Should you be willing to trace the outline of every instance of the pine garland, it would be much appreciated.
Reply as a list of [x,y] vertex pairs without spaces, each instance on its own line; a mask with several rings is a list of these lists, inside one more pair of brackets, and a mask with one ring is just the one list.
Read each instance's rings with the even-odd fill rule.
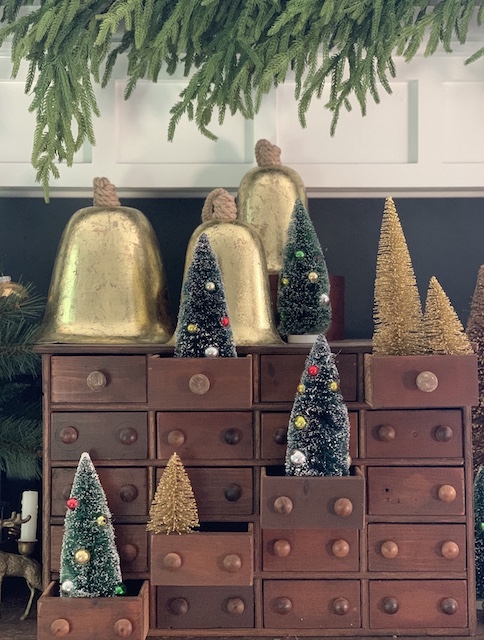
[[[378,85],[391,94],[390,81],[396,74],[393,56],[399,55],[409,62],[425,43],[424,54],[429,57],[441,46],[450,53],[454,36],[460,44],[466,41],[470,22],[475,14],[479,26],[484,21],[484,3],[480,0],[441,0],[430,6],[428,0],[223,0],[54,0],[46,0],[25,15],[19,9],[34,4],[31,0],[4,0],[0,44],[12,36],[12,76],[16,77],[23,61],[30,63],[25,88],[34,95],[29,109],[36,113],[32,163],[47,200],[50,178],[59,176],[58,161],[72,166],[74,155],[87,140],[94,145],[93,116],[100,116],[93,90],[93,83],[107,84],[118,56],[126,53],[128,60],[128,80],[125,97],[130,97],[139,79],[146,78],[156,83],[162,68],[171,75],[180,67],[190,80],[172,109],[167,138],[172,141],[182,116],[195,121],[201,133],[215,140],[209,126],[215,114],[221,125],[228,111],[251,120],[259,109],[265,94],[286,80],[288,73],[294,73],[299,118],[302,126],[306,126],[306,113],[314,96],[320,98],[326,83],[329,87],[329,99],[324,106],[332,112],[331,135],[335,131],[342,108],[350,110],[355,98],[364,116],[369,94],[376,103],[380,101]],[[465,63],[473,62],[484,55],[484,46],[474,53]],[[113,38],[121,32],[121,41],[114,45]]]

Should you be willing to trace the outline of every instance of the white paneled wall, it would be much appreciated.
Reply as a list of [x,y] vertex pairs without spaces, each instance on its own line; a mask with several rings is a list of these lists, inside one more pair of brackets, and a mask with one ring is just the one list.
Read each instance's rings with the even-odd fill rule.
[[[244,120],[241,116],[227,117],[223,126],[219,126],[215,117],[211,128],[220,137],[215,143],[199,134],[194,123],[181,120],[173,143],[167,140],[169,112],[187,82],[182,76],[162,77],[158,83],[140,82],[128,101],[124,100],[126,77],[120,64],[108,88],[96,90],[102,117],[95,122],[96,145],[79,153],[72,168],[60,167],[61,178],[52,183],[52,196],[90,193],[93,177],[105,175],[122,191],[135,194],[192,193],[202,194],[219,185],[235,192],[243,175],[254,166],[254,145],[259,138],[266,138],[282,147],[282,162],[299,172],[310,194],[349,196],[376,193],[387,195],[454,193],[464,195],[484,195],[484,60],[465,66],[464,60],[484,42],[484,33],[476,27],[472,38],[451,55],[440,53],[428,58],[418,55],[410,64],[396,58],[397,75],[392,85],[392,96],[381,90],[381,103],[377,105],[368,96],[368,113],[362,117],[355,99],[352,112],[343,112],[334,138],[329,133],[332,114],[323,107],[327,94],[320,100],[313,99],[307,118],[307,129],[302,129],[298,121],[293,82],[289,81],[266,96],[260,112],[253,122]],[[24,94],[23,77],[12,81],[9,49],[5,47],[0,54],[0,194],[41,193],[29,161],[36,117],[28,111],[31,98]]]

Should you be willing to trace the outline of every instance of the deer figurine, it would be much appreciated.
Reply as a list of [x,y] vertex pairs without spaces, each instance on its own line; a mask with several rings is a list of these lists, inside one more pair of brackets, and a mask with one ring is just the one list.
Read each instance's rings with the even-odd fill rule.
[[[25,610],[20,619],[23,620],[28,617],[30,612],[35,593],[35,589],[42,591],[41,572],[40,564],[35,560],[19,554],[4,552],[0,550],[0,608],[1,606],[1,591],[3,578],[8,576],[15,577],[24,577],[30,590],[30,596]],[[30,515],[23,520],[20,515],[13,511],[9,519],[0,519],[0,529],[6,527],[15,527],[26,522],[30,519]]]

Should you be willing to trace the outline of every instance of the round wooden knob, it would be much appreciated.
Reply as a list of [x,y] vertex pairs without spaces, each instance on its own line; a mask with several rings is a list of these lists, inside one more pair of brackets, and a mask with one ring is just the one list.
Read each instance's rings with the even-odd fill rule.
[[459,555],[460,551],[458,544],[453,541],[446,541],[441,545],[441,550],[442,556],[448,559],[454,559]]
[[332,604],[332,608],[334,613],[338,615],[346,615],[350,609],[350,605],[348,600],[344,598],[340,597],[335,599]]
[[137,546],[131,543],[126,543],[120,546],[119,551],[121,560],[125,563],[130,563],[134,561],[137,557],[139,552]]
[[60,440],[65,444],[71,444],[75,442],[78,438],[78,432],[76,428],[71,426],[68,426],[61,429],[59,433]]
[[286,515],[292,512],[293,508],[293,502],[289,497],[285,496],[279,496],[274,502],[274,510],[278,513],[282,515]]
[[180,598],[175,598],[171,600],[168,604],[168,608],[171,613],[176,616],[185,615],[189,610],[189,605],[188,601],[184,598],[178,597]]
[[287,540],[283,539],[279,539],[274,542],[272,549],[274,554],[278,557],[286,557],[290,554],[291,550],[291,545]]
[[116,621],[114,625],[114,631],[117,636],[123,638],[128,637],[132,634],[133,628],[131,621],[128,619],[124,618]]
[[184,444],[186,440],[186,435],[180,430],[176,429],[169,432],[167,436],[167,441],[170,445],[175,447],[179,447]]
[[234,483],[227,486],[224,491],[224,495],[227,500],[231,502],[238,501],[241,497],[243,492],[241,486],[235,483]]
[[166,569],[170,571],[175,571],[179,569],[182,565],[182,559],[180,555],[174,552],[170,552],[164,556],[163,560],[163,564]]
[[279,597],[274,602],[274,609],[277,614],[285,615],[291,612],[293,607],[292,603],[290,599],[286,597]]
[[275,429],[273,433],[273,439],[276,443],[280,445],[284,445],[287,444],[287,428],[283,427],[282,427]]
[[350,545],[346,540],[342,539],[338,539],[333,542],[331,549],[333,555],[338,558],[342,558],[347,557],[350,551]]
[[137,442],[138,437],[138,433],[133,427],[127,427],[120,430],[118,434],[118,438],[121,444],[129,446]]
[[444,425],[440,425],[435,429],[434,436],[437,441],[442,442],[448,442],[453,438],[454,434],[453,430],[450,426]]
[[100,371],[93,371],[88,375],[86,379],[86,383],[89,389],[93,391],[99,391],[103,389],[107,386],[107,379],[104,373]]
[[51,634],[55,637],[66,637],[70,632],[70,626],[69,621],[65,619],[60,618],[55,620],[51,623],[50,628]]
[[458,608],[458,604],[456,600],[453,598],[445,598],[441,603],[440,605],[442,612],[448,615],[453,615],[457,612]]
[[189,387],[190,391],[196,395],[204,395],[209,391],[210,387],[210,381],[205,374],[195,374],[190,378],[189,383]]
[[351,501],[347,498],[340,498],[335,501],[334,507],[334,512],[337,516],[342,517],[347,517],[352,514],[353,509],[353,505]]
[[131,484],[121,487],[119,494],[122,501],[127,503],[132,502],[138,497],[138,491],[137,487]]
[[230,573],[236,573],[241,569],[242,565],[242,560],[240,556],[236,554],[229,554],[223,558],[223,562],[222,562],[224,570]]
[[235,428],[228,428],[225,432],[223,437],[225,442],[230,445],[236,445],[241,441],[242,437],[242,433],[239,429]]
[[379,441],[386,442],[390,442],[394,440],[396,436],[396,433],[394,427],[390,425],[381,425],[377,431],[377,436]]
[[449,503],[455,501],[457,493],[454,487],[450,485],[442,485],[438,490],[438,496],[439,500]]
[[399,604],[397,599],[394,597],[386,597],[382,602],[382,607],[384,612],[388,614],[392,615],[398,612],[399,608]]
[[227,613],[231,615],[240,615],[244,612],[245,608],[245,604],[241,598],[235,597],[237,598],[231,598],[227,601],[226,608]]
[[398,555],[399,551],[399,546],[393,541],[389,540],[382,543],[380,550],[382,556],[387,559],[393,559]]
[[438,386],[439,381],[437,376],[433,372],[429,371],[423,371],[418,374],[416,378],[416,385],[418,389],[424,392],[433,392]]

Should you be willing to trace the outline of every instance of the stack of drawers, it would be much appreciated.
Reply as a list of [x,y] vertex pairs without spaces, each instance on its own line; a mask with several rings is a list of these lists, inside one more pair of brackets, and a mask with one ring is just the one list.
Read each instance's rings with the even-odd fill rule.
[[[88,450],[97,469],[113,515],[124,580],[150,581],[149,624],[153,636],[221,636],[280,635],[316,636],[431,635],[469,636],[476,633],[472,548],[472,473],[469,413],[470,393],[446,392],[429,402],[430,393],[419,397],[420,407],[405,404],[388,407],[372,386],[378,377],[373,369],[366,383],[364,374],[373,368],[365,356],[371,349],[369,342],[346,341],[334,344],[342,391],[350,413],[352,475],[346,478],[290,478],[283,475],[286,429],[295,391],[309,347],[276,346],[239,349],[239,359],[174,359],[168,347],[138,345],[118,347],[43,345],[44,425],[43,567],[45,584],[58,578],[65,505],[80,454]],[[164,466],[174,450],[181,457],[193,486],[202,527],[192,535],[153,536],[145,531],[149,507]],[[476,396],[475,362],[472,356],[465,384]],[[370,395],[373,407],[364,400]]]

